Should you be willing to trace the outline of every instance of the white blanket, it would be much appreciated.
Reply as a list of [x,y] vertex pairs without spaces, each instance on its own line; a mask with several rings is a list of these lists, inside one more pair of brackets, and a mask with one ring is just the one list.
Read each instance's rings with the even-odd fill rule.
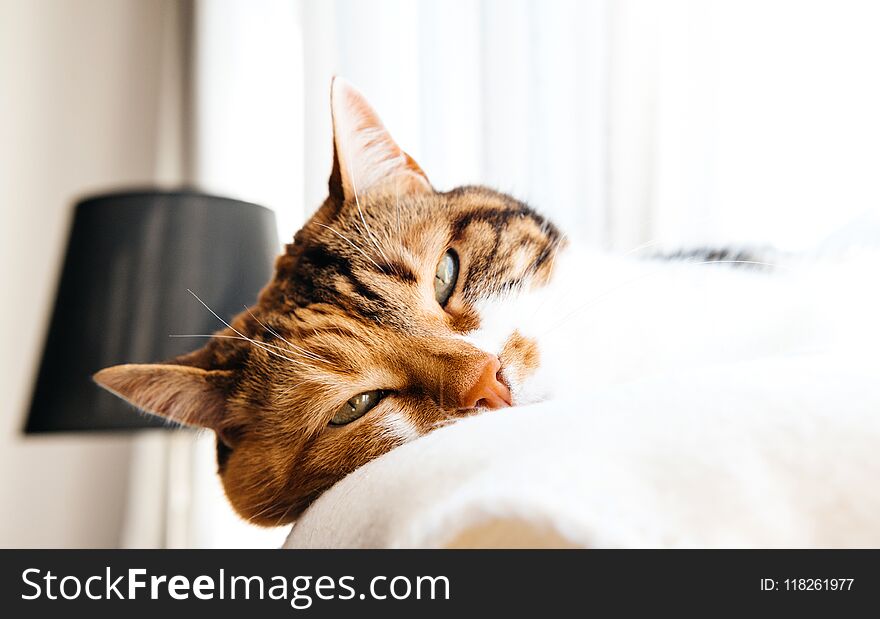
[[797,356],[691,370],[588,393],[576,401],[558,401],[488,413],[462,421],[395,450],[351,474],[318,499],[294,526],[285,547],[880,547],[880,359]]

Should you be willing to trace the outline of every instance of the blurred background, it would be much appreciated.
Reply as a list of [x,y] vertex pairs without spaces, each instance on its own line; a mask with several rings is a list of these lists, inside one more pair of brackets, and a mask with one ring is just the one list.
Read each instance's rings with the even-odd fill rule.
[[74,204],[82,195],[134,187],[191,187],[264,205],[276,213],[280,247],[324,198],[332,156],[328,95],[331,75],[341,73],[366,93],[399,143],[419,162],[439,190],[466,183],[489,184],[525,200],[556,219],[573,238],[612,249],[718,243],[770,244],[792,250],[809,248],[865,210],[880,206],[880,2],[852,0],[0,0],[0,184],[3,353],[0,357],[0,547],[222,547],[279,545],[286,531],[255,529],[231,514],[215,478],[212,437],[162,431],[26,436],[22,433],[56,291]]

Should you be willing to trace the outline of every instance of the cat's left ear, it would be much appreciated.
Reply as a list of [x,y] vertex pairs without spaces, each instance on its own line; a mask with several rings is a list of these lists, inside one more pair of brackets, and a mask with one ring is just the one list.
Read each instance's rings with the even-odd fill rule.
[[359,91],[342,78],[334,77],[331,86],[331,108],[334,138],[334,156],[333,169],[330,180],[330,195],[337,199],[352,200],[359,196],[378,191],[401,195],[434,191],[425,174],[416,162],[396,144],[376,113]]
[[223,370],[207,370],[191,366],[168,364],[127,364],[105,368],[94,375],[94,380],[104,388],[147,412],[164,417],[181,424],[209,428],[222,435],[228,428],[229,421],[226,412],[226,402],[232,383],[232,372]]

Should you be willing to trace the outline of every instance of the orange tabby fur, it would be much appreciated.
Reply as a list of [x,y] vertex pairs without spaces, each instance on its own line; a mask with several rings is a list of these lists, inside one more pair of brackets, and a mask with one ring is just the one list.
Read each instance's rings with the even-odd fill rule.
[[[490,357],[463,337],[481,324],[476,302],[490,293],[543,284],[550,276],[551,258],[562,239],[554,227],[519,201],[483,187],[463,187],[447,192],[434,191],[420,167],[394,143],[374,112],[356,90],[337,79],[331,97],[334,125],[334,162],[327,199],[277,259],[275,275],[249,310],[238,315],[203,348],[162,365],[118,366],[99,371],[96,381],[143,409],[188,424],[212,428],[217,432],[219,472],[231,503],[242,516],[259,524],[276,525],[291,521],[330,485],[366,462],[407,441],[474,410],[465,400]],[[506,372],[528,373],[539,363],[535,344],[515,333],[502,351],[500,380]],[[437,262],[449,248],[456,252],[461,263],[458,283],[445,309],[435,301],[433,282]],[[378,405],[358,420],[343,426],[327,425],[337,409],[356,394],[378,389],[388,393]]]

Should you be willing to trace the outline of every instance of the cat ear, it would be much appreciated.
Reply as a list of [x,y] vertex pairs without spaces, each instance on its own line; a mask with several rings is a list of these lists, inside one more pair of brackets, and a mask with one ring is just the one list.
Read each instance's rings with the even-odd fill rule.
[[425,174],[415,161],[396,144],[375,112],[361,93],[345,80],[335,76],[331,85],[331,108],[334,138],[334,163],[329,185],[331,197],[342,200],[350,200],[370,192],[380,190],[392,193],[407,194],[433,191]]
[[223,370],[209,370],[188,366],[164,364],[127,364],[105,368],[94,375],[94,380],[104,388],[147,412],[165,417],[180,424],[210,428],[219,432],[224,426],[227,396],[231,385],[232,372]]

